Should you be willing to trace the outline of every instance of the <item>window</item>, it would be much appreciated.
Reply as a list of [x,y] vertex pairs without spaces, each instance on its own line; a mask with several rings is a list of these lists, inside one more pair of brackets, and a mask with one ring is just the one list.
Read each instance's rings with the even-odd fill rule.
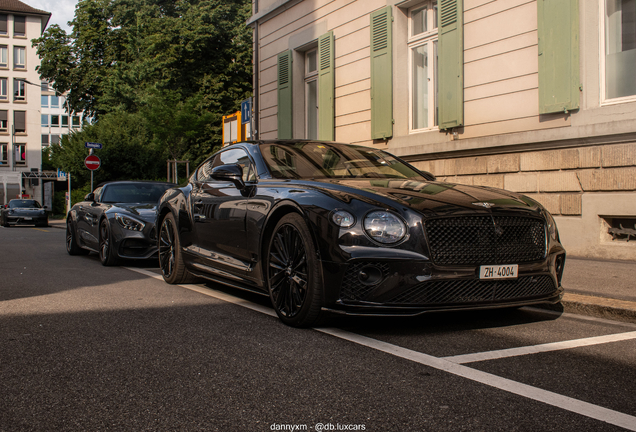
[[0,67],[4,68],[8,67],[8,46],[4,45],[0,45]]
[[51,126],[54,127],[59,127],[60,125],[60,116],[58,115],[51,115]]
[[72,126],[75,127],[80,127],[80,117],[78,116],[72,116]]
[[410,130],[417,131],[431,128],[438,125],[437,80],[437,3],[429,2],[415,7],[409,10],[409,38],[408,43],[410,67]]
[[7,35],[7,14],[0,14],[0,35]]
[[48,108],[49,104],[48,99],[49,101],[48,97],[49,96],[43,95],[41,97],[41,107],[44,108]]
[[52,134],[51,137],[51,144],[59,144],[60,138],[60,136],[56,134]]
[[26,51],[25,47],[20,47],[16,46],[15,48],[14,46],[14,68],[18,69],[22,69],[26,68]]
[[26,145],[24,144],[15,144],[14,147],[14,157],[15,165],[17,166],[22,165],[26,165]]
[[636,77],[633,71],[636,60],[636,0],[605,0],[604,26],[605,40],[604,46],[605,74],[605,99],[616,99],[636,95]]
[[49,84],[48,82],[43,80],[42,82],[41,80],[41,91],[49,91]]
[[59,106],[59,97],[57,96],[50,96],[50,107],[53,108],[58,108]]
[[[226,164],[237,164],[241,166],[243,171],[243,176],[242,178],[244,182],[256,180],[255,173],[251,166],[251,162],[246,152],[241,149],[231,149],[223,152],[217,155],[212,162],[212,166],[206,174],[210,173],[212,168]],[[198,179],[202,181],[202,178]]]
[[61,122],[62,127],[68,127],[69,123],[68,122],[68,115],[62,115],[61,120],[62,120],[62,124]]
[[42,114],[41,117],[41,126],[44,127],[48,127],[49,125],[49,115],[45,114]]
[[317,56],[317,49],[313,49],[305,53],[305,73],[304,77],[305,83],[305,117],[306,121],[305,134],[305,138],[310,139],[318,139],[318,79]]
[[0,132],[8,132],[8,111],[6,110],[0,110]]
[[14,36],[25,36],[26,32],[26,17],[24,16],[14,15],[13,20],[14,18]]
[[14,111],[14,118],[13,122],[14,132],[17,133],[25,133],[26,131],[26,112],[24,111]]
[[4,101],[8,100],[8,79],[6,78],[0,78],[0,100],[4,100]]
[[8,160],[8,144],[4,143],[0,145],[0,165],[8,165],[9,161]]
[[13,83],[14,89],[14,101],[25,101],[26,99],[26,84],[23,80],[19,79],[14,79]]
[[45,134],[43,134],[42,137],[42,146],[48,146],[49,144],[49,135]]

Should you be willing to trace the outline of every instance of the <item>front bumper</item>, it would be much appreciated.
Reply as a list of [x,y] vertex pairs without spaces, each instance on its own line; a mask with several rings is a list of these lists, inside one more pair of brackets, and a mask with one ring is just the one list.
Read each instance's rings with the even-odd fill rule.
[[114,246],[118,256],[125,259],[135,259],[142,260],[151,258],[158,255],[156,232],[153,224],[148,223],[142,232],[129,230],[121,227],[115,220],[111,220],[111,225],[115,242]]
[[523,306],[545,303],[559,303],[563,294],[561,279],[565,258],[565,252],[551,254],[547,259],[537,262],[519,264],[518,279],[479,280],[479,266],[438,266],[426,260],[355,259],[343,264],[323,261],[323,274],[326,290],[326,309],[354,315],[417,315],[425,312],[480,309]]
[[42,225],[48,223],[48,216],[27,216],[5,215],[6,222],[11,225]]

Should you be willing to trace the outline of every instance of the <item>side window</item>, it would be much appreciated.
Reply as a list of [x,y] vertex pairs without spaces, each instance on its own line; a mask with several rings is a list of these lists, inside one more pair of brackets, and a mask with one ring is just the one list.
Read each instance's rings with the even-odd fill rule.
[[243,173],[243,181],[254,181],[256,178],[255,172],[253,168],[250,160],[245,150],[241,149],[230,149],[219,154],[213,159],[212,168],[226,164],[238,164],[242,167]]

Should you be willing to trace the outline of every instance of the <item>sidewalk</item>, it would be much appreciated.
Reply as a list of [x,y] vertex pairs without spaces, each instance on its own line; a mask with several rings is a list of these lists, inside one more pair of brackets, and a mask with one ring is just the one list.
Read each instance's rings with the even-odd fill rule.
[[[636,262],[622,261],[603,261],[568,257],[566,261],[563,279],[563,284],[565,292],[562,302],[564,312],[587,315],[623,321],[636,323]],[[65,229],[65,220],[49,220],[51,227]]]

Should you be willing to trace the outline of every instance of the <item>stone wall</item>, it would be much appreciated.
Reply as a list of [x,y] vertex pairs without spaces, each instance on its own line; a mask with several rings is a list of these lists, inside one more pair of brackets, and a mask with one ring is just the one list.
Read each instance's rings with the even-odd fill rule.
[[428,171],[437,176],[439,180],[463,184],[495,187],[522,193],[535,199],[543,205],[554,215],[573,216],[580,216],[582,212],[581,200],[582,194],[589,192],[615,192],[636,191],[636,143],[630,143],[541,151],[414,162],[413,165],[420,169]]

